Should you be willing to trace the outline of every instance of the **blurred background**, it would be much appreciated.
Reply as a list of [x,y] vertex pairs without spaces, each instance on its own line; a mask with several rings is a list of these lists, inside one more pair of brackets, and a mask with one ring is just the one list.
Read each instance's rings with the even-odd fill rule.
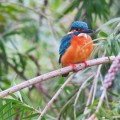
[[[117,55],[120,51],[120,0],[0,0],[0,89],[3,90],[25,81],[29,79],[48,72],[61,68],[58,62],[59,56],[59,51],[58,53],[61,38],[66,35],[69,30],[71,23],[76,20],[84,21],[88,23],[88,27],[96,31],[92,36],[94,43],[94,49],[90,59],[106,56]],[[90,111],[87,113],[92,113],[98,102],[100,94],[101,79],[103,79],[109,68],[110,64],[105,64],[100,67],[100,70],[98,70],[98,66],[96,66],[82,70],[76,76],[64,89],[60,95],[54,102],[51,108],[47,113],[43,119],[46,120],[74,120],[73,106],[77,92],[81,85],[83,81],[90,77],[90,79],[84,90],[80,94],[76,109],[76,119],[79,120],[83,117],[83,114],[89,94],[92,85],[96,74],[98,74],[96,86],[97,86],[95,98],[89,108]],[[4,120],[23,120],[21,119],[29,120],[33,120],[37,118],[39,114],[38,111],[42,110],[47,103],[57,91],[66,79],[59,76],[53,79],[40,83],[20,91],[12,95],[8,98],[0,99],[1,106],[0,107],[0,118]],[[120,100],[119,102],[120,94],[120,81],[119,83],[120,76],[118,72],[114,83],[108,94],[108,99],[109,109],[103,105],[100,112],[98,113],[97,118],[101,120],[102,116],[108,119],[114,116],[120,116]]]

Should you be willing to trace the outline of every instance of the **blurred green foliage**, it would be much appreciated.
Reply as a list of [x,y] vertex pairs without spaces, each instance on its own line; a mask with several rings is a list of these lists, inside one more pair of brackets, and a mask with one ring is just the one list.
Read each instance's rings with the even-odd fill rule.
[[[0,86],[1,90],[3,90],[20,83],[26,80],[34,77],[41,74],[57,69],[61,67],[58,63],[58,51],[60,39],[68,32],[71,24],[74,20],[79,20],[87,22],[90,28],[94,29],[95,33],[92,35],[95,46],[92,54],[91,59],[99,57],[102,57],[104,52],[106,51],[106,56],[117,55],[120,51],[120,1],[118,0],[113,1],[113,0],[40,0],[13,0],[1,0],[0,3]],[[9,98],[0,99],[0,119],[5,120],[15,120],[19,119],[32,120],[37,119],[39,113],[60,87],[64,83],[65,79],[60,76],[55,78],[39,84],[35,85],[23,90],[16,93]],[[47,114],[43,119],[48,120],[54,120],[56,119],[61,120],[74,119],[73,110],[73,105],[75,100],[75,96],[82,82],[88,78],[92,74],[97,72],[98,66],[94,66],[85,70],[80,71],[74,79],[69,85],[65,87],[62,93],[52,106],[51,110]],[[104,105],[102,106],[100,111],[97,115],[100,120],[104,117],[107,119],[109,119],[116,116],[120,116],[120,112],[119,101],[120,96],[118,91],[119,85],[119,80],[120,76],[118,74],[113,87],[113,94],[112,92],[108,94],[109,99],[109,109]],[[88,95],[92,84],[93,78],[92,78],[87,85],[80,95],[76,110],[77,120],[83,118],[83,114],[85,107]],[[107,64],[102,67],[98,81],[98,90],[101,85],[101,75],[104,79],[104,76],[107,72],[110,65],[111,64]],[[89,106],[90,112],[88,113],[94,113],[94,110],[98,102],[100,91],[97,91],[94,103]],[[119,120],[120,118],[116,119],[114,120]]]

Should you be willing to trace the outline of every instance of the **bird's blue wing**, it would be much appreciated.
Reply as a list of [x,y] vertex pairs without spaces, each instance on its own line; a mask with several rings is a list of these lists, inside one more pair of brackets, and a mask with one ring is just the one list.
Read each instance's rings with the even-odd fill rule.
[[61,62],[61,58],[62,56],[70,45],[70,41],[72,37],[72,36],[73,35],[69,34],[65,36],[64,36],[61,41],[61,42],[59,49],[59,53],[60,57],[59,60],[59,64]]

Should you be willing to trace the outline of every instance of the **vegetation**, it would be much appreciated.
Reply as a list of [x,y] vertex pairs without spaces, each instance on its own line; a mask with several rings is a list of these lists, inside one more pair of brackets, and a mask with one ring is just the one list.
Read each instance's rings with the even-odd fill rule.
[[[94,34],[92,36],[94,43],[94,49],[90,59],[99,58],[103,56],[107,56],[118,55],[120,51],[120,5],[119,7],[120,1],[118,0],[50,0],[13,0],[1,0],[0,3],[0,87],[1,91],[9,88],[36,76],[61,68],[61,67],[58,63],[59,53],[58,55],[59,43],[61,39],[69,30],[71,23],[75,20],[79,20],[84,21],[88,23],[89,27],[95,30]],[[65,87],[62,92],[52,105],[52,106],[47,112],[42,119],[45,120],[68,120],[66,119],[75,120],[73,119],[80,120],[88,119],[94,113],[100,97],[101,93],[100,89],[102,85],[101,81],[102,81],[107,73],[109,68],[111,64],[98,65],[79,71],[72,81],[67,85]],[[39,117],[40,113],[43,109],[60,87],[67,79],[60,76],[56,77],[48,80],[19,91],[5,98],[0,98],[0,120],[35,120]],[[107,92],[107,99],[104,99],[103,103],[96,115],[96,119],[101,120],[101,119],[116,120],[120,120],[120,101],[119,103],[120,95],[119,93],[120,89],[120,83],[119,81],[120,77],[119,70],[116,76],[111,87]],[[74,108],[74,103],[79,89],[85,80],[90,79],[85,85],[80,94],[76,105]],[[90,90],[94,93],[88,106],[86,111],[86,104],[90,95]]]

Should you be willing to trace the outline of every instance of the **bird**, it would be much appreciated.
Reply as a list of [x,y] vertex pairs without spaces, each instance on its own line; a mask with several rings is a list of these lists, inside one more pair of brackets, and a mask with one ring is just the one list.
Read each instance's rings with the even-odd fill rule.
[[[75,68],[75,64],[83,62],[85,65],[86,66],[87,66],[87,62],[86,61],[89,57],[92,52],[93,48],[93,44],[92,39],[88,33],[93,33],[94,31],[90,29],[88,29],[88,26],[86,22],[78,21],[74,21],[71,26],[69,31],[61,40],[59,50],[59,64],[62,64],[62,67],[65,67],[70,65],[72,68],[74,72]],[[67,74],[63,74],[62,77],[67,77],[69,73],[65,73]]]

